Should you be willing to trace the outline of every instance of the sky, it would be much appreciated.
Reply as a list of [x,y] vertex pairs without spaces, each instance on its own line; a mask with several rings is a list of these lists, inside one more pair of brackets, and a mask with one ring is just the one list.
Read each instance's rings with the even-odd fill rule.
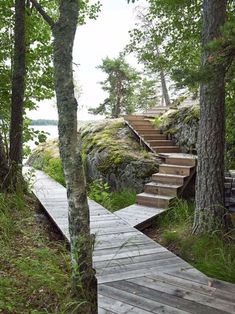
[[[82,94],[79,100],[78,120],[89,120],[100,119],[101,117],[91,115],[87,113],[88,108],[97,107],[105,97],[100,85],[98,82],[104,80],[105,76],[102,71],[95,68],[102,63],[102,59],[108,57],[113,58],[117,57],[129,41],[129,36],[128,31],[135,27],[136,15],[135,8],[137,4],[127,3],[127,0],[101,0],[102,6],[101,11],[97,20],[87,20],[86,24],[78,27],[74,45],[74,52],[73,56],[74,60],[74,73],[75,81],[78,81],[82,90]],[[57,119],[57,113],[55,105],[55,101],[45,101],[40,103],[37,111],[33,111],[29,113],[29,117],[33,119]],[[132,66],[137,66],[136,59],[132,57],[128,59]],[[138,0],[138,5],[146,5],[146,0]]]

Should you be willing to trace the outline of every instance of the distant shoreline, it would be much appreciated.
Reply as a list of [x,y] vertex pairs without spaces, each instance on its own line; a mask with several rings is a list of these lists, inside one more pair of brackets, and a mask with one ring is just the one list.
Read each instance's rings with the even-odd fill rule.
[[33,126],[46,126],[44,125],[51,126],[56,126],[58,125],[58,121],[57,120],[43,119],[39,119],[35,120],[32,120],[30,125]]

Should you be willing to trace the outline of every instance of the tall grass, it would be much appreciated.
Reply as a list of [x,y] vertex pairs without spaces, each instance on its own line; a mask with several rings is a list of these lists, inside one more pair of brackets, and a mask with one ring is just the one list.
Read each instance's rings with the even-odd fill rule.
[[71,277],[70,255],[67,250],[65,244],[58,239],[54,235],[52,240],[50,240],[47,224],[39,225],[35,220],[35,214],[32,208],[34,204],[31,199],[25,200],[22,195],[14,194],[0,194],[0,243],[1,247],[0,254],[0,313],[7,313],[75,313],[73,309],[81,304],[81,300],[76,300],[71,296],[70,275]]
[[211,234],[204,234],[197,236],[192,234],[192,227],[194,215],[194,203],[183,200],[177,200],[160,220],[157,225],[157,227],[161,232],[160,240],[162,244],[166,246],[194,266],[209,276],[235,283],[235,234],[234,230],[224,234],[222,231],[216,231]]

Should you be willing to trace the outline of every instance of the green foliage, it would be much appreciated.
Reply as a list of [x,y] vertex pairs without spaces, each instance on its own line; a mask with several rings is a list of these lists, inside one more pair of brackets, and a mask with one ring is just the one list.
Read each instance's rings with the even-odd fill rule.
[[154,126],[157,128],[159,128],[161,126],[163,118],[160,116],[158,117],[156,117],[153,122]]
[[89,185],[88,196],[92,199],[106,208],[110,207],[110,188],[108,184],[103,181],[101,178],[94,181]]
[[194,203],[191,203],[185,200],[177,200],[169,209],[164,216],[161,221],[161,225],[164,226],[172,226],[172,227],[176,225],[186,224],[190,223],[193,216],[194,210]]
[[9,195],[5,194],[0,194],[0,243],[1,247],[0,256],[0,267],[1,271],[0,282],[0,312],[7,313],[73,313],[75,307],[79,305],[82,301],[73,299],[71,292],[70,278],[71,274],[70,255],[63,241],[62,243],[53,233],[54,241],[50,240],[50,232],[43,223],[38,224],[35,220],[34,212],[29,205],[34,205],[30,199],[25,200],[21,195],[14,194]]
[[136,191],[132,189],[124,189],[116,192],[112,192],[110,198],[111,198],[110,203],[110,207],[109,205],[108,209],[113,212],[120,209],[124,208],[136,203]]
[[65,181],[63,172],[62,163],[60,159],[59,158],[55,159],[56,158],[52,158],[48,160],[48,164],[47,165],[45,164],[43,168],[43,172],[44,171],[55,180],[64,186],[65,186]]
[[136,193],[134,190],[128,189],[124,189],[120,191],[116,192],[110,192],[111,190],[108,184],[103,181],[103,179],[99,179],[94,181],[89,185],[89,187],[88,196],[95,201],[103,206],[107,209],[113,212],[122,208],[124,208],[135,203],[136,199]]
[[60,158],[55,158],[53,157],[51,152],[49,151],[44,151],[46,152],[41,152],[33,162],[33,167],[36,169],[41,170],[48,174],[50,176],[55,180],[64,186],[65,186],[65,181],[63,172],[62,163]]
[[99,107],[94,109],[90,109],[89,111],[95,114],[104,114],[108,117],[115,118],[119,117],[121,114],[132,113],[135,107],[134,104],[135,89],[137,81],[140,79],[139,75],[135,69],[131,68],[121,55],[118,58],[114,59],[107,58],[102,60],[102,65],[98,66],[107,76],[106,80],[100,83],[104,91],[108,93],[108,98],[105,99],[103,103],[101,103]]

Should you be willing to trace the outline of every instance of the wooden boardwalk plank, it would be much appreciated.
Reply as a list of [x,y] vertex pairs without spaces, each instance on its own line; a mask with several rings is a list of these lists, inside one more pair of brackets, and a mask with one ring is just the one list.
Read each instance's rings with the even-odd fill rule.
[[[97,272],[99,295],[99,314],[115,314],[134,313],[138,314],[157,313],[181,314],[188,313],[212,314],[235,313],[235,302],[234,298],[235,286],[218,280],[214,280],[204,275],[157,243],[153,241],[139,231],[133,228],[136,224],[140,224],[163,211],[162,209],[149,208],[139,205],[132,205],[114,214],[92,200],[89,200],[91,231],[96,237],[96,241],[93,256],[93,262]],[[35,172],[34,193],[52,220],[63,235],[69,241],[67,200],[65,188],[40,171]]]

